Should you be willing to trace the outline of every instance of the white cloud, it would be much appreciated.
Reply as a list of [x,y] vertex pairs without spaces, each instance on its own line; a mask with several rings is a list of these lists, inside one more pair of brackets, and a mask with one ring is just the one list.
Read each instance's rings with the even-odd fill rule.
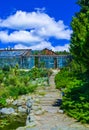
[[28,49],[37,50],[41,50],[45,48],[52,49],[50,50],[57,51],[65,51],[63,50],[69,51],[69,44],[65,44],[64,46],[55,46],[55,47],[50,44],[52,43],[48,42],[42,41],[44,42],[42,42],[39,44],[31,46],[26,46],[22,44],[19,44],[15,45],[14,49]]
[[63,50],[68,51],[69,51],[69,44],[65,44],[64,46],[55,46],[53,50],[54,51],[65,51]]
[[42,41],[41,43],[34,45],[30,46],[22,45],[24,44],[19,44],[15,45],[15,47],[13,48],[18,49],[29,49],[27,48],[34,50],[41,50],[45,48],[52,49],[54,47],[52,47],[50,42]]
[[[59,50],[68,50],[68,44],[65,44],[65,46],[59,46],[53,47],[49,41],[50,38],[53,37],[58,40],[63,39],[69,40],[72,32],[69,28],[70,27],[65,26],[62,20],[57,21],[44,12],[45,8],[41,9],[43,10],[37,9],[37,11],[32,12],[28,12],[18,11],[14,14],[9,16],[5,19],[0,19],[0,27],[2,31],[0,31],[0,41],[4,43],[16,43],[15,47],[13,48],[29,48],[39,50],[46,48],[48,48],[54,50],[54,51]],[[5,31],[6,28],[7,31]],[[11,30],[12,28],[13,30],[13,31]],[[3,30],[4,27],[4,31]]]
[[20,42],[26,44],[30,44],[28,45],[33,44],[34,44],[38,42],[41,42],[42,40],[42,38],[38,36],[34,36],[34,35],[30,33],[32,32],[24,31],[14,31],[13,33],[9,34],[7,34],[9,33],[5,31],[1,31],[0,34],[0,39],[1,41],[6,43],[11,42],[16,43]]
[[45,13],[37,11],[38,12],[29,12],[17,11],[16,13],[10,16],[6,19],[1,19],[0,22],[0,27],[4,27],[14,29],[20,30],[27,29],[33,30],[33,32],[34,34],[39,35],[43,37],[54,37],[58,39],[65,39],[69,40],[70,39],[70,35],[72,31],[66,26],[64,24],[62,20],[56,21],[54,21],[56,20]]

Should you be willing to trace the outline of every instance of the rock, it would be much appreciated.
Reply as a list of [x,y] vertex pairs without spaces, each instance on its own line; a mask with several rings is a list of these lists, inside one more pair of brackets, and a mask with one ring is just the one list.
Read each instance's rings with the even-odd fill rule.
[[20,106],[25,104],[25,101],[21,99],[17,99],[19,100],[16,100],[11,104],[14,105]]
[[13,101],[13,99],[6,99],[6,103],[9,104],[11,104]]
[[30,122],[32,122],[36,121],[36,118],[34,116],[30,116]]
[[26,108],[23,108],[21,105],[19,108],[18,106],[18,111],[24,113],[26,113]]
[[32,102],[29,100],[27,100],[26,105],[29,109],[30,108],[32,107]]
[[18,102],[16,99],[15,101],[13,101],[12,105],[17,105],[17,101]]
[[24,127],[20,127],[15,130],[39,130],[39,128],[35,127],[32,128],[28,126]]
[[11,114],[14,114],[15,112],[16,111],[12,108],[2,108],[0,111],[0,113],[5,114],[9,114],[7,115]]
[[39,128],[35,127],[33,128],[26,128],[26,130],[39,130]]
[[25,128],[24,127],[20,127],[15,130],[25,130]]
[[58,112],[62,114],[64,113],[64,111],[60,109]]
[[27,106],[26,112],[28,115],[31,111],[31,108],[28,108]]

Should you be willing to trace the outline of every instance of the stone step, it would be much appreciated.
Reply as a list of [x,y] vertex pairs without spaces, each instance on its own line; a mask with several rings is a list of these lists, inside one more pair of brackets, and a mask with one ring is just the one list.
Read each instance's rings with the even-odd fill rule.
[[61,98],[58,97],[60,96],[53,96],[55,97],[52,96],[48,97],[46,96],[41,98],[38,100],[43,101],[43,100],[46,101],[55,101]]
[[54,90],[50,89],[45,89],[44,92],[51,92],[49,93],[54,92],[58,92],[58,90],[52,89]]
[[54,104],[54,102],[52,101],[40,101],[40,104]]
[[54,92],[54,93],[58,92],[58,90],[52,89],[43,89],[45,90],[41,90],[39,91],[37,90],[36,92],[50,92],[48,93]]
[[46,104],[44,105],[48,104],[46,105],[52,105],[56,102],[40,102],[41,105]]
[[54,104],[41,104],[41,106],[52,106]]
[[46,101],[55,101],[61,98],[58,97],[56,96],[54,97],[49,97],[41,98],[38,100],[43,101],[43,100]]

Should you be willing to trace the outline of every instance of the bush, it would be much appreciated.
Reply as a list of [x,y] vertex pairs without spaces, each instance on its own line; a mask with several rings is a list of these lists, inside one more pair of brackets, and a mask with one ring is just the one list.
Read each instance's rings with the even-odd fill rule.
[[63,70],[62,68],[61,72],[60,72],[55,76],[55,80],[56,88],[59,89],[68,87],[68,83],[73,79],[72,77],[72,73],[68,72],[70,71],[65,71],[65,69]]
[[17,86],[13,87],[15,86],[10,86],[9,89],[9,96],[13,96],[11,97],[17,98],[19,94],[19,88]]
[[37,87],[37,85],[29,85],[27,88],[28,93],[31,92],[32,93],[33,91],[34,93]]
[[63,88],[64,88],[64,94],[61,108],[64,109],[64,110],[68,115],[73,117],[77,119],[77,120],[82,122],[83,123],[89,123],[89,82],[87,78],[87,75],[84,73],[82,73],[82,74],[78,72],[78,73],[71,72],[67,70],[63,70],[61,71],[56,75],[55,80],[56,86],[58,89]]
[[4,65],[2,69],[5,73],[6,72],[10,71],[10,66],[8,65],[5,65],[5,67]]
[[3,107],[4,107],[8,104],[6,102],[6,98],[2,97],[0,99],[0,108]]
[[15,98],[16,98],[20,95],[34,92],[36,89],[38,85],[37,84],[33,85],[30,83],[37,78],[38,78],[42,77],[41,78],[46,76],[47,78],[48,76],[49,71],[46,69],[38,68],[34,68],[29,71],[20,71],[18,68],[18,67],[7,69],[9,68],[5,66],[2,71],[1,69],[0,71],[0,97],[4,98],[2,99],[0,105],[3,105],[5,100],[4,99],[5,98],[9,98],[9,96],[11,96]]

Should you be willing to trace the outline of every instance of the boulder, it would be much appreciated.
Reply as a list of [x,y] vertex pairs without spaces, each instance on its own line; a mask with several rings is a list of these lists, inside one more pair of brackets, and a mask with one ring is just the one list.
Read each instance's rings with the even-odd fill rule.
[[14,114],[15,112],[16,111],[12,108],[2,108],[0,111],[0,113],[9,115],[10,114]]

